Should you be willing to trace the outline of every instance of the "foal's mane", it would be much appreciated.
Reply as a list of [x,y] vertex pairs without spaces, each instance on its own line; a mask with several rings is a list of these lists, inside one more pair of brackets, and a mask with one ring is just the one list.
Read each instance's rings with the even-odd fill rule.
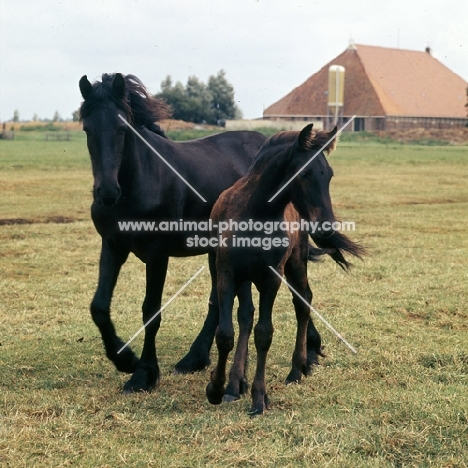
[[144,85],[139,78],[133,75],[124,75],[126,96],[123,100],[112,87],[116,73],[112,74],[103,74],[101,82],[97,81],[93,83],[93,92],[90,98],[84,101],[81,105],[80,110],[80,120],[87,117],[95,106],[102,103],[107,99],[111,100],[118,108],[125,112],[129,119],[131,124],[137,127],[144,127],[162,136],[166,137],[165,133],[156,122],[158,122],[171,116],[170,106],[163,100],[151,96]]
[[[292,150],[301,132],[297,131],[283,131],[276,134],[267,139],[260,149],[249,170],[249,173],[257,170],[262,171],[274,155],[284,153],[285,157],[289,154],[289,150]],[[301,149],[308,150],[318,150],[324,147],[323,152],[328,155],[336,148],[336,138],[329,143],[330,136],[328,132],[322,131],[317,131],[310,134],[306,139],[302,139],[300,143]]]

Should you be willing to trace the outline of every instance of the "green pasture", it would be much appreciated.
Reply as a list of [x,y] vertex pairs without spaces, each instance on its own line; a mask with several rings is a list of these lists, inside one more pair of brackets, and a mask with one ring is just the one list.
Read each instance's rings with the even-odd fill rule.
[[[467,467],[468,444],[468,147],[403,145],[393,142],[343,140],[330,160],[334,170],[332,197],[338,218],[355,222],[356,230],[348,234],[367,248],[369,254],[347,274],[329,260],[308,266],[315,307],[358,351],[354,354],[316,319],[328,355],[302,384],[285,386],[295,336],[295,320],[289,292],[282,286],[274,310],[275,335],[269,358],[267,381],[272,407],[263,417],[248,417],[249,396],[233,404],[209,405],[204,394],[210,371],[184,376],[171,374],[174,364],[184,355],[204,321],[209,290],[207,269],[165,310],[158,340],[158,353],[163,374],[160,388],[150,394],[121,395],[121,389],[128,376],[118,373],[104,355],[99,334],[90,317],[89,306],[96,284],[100,240],[89,218],[92,178],[84,135],[76,131],[69,141],[47,141],[40,132],[17,132],[15,141],[0,141],[0,466],[11,467],[285,467]],[[144,266],[132,256],[124,267],[113,300],[113,318],[120,336],[126,341],[140,328],[144,283]],[[171,260],[163,300],[168,300],[206,261],[205,256]],[[137,353],[142,349],[141,335],[132,344]],[[253,371],[255,352],[252,344],[250,375]]]

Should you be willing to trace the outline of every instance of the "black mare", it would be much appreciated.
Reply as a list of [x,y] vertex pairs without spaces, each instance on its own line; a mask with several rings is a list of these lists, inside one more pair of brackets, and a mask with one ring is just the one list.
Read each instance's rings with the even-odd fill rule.
[[[219,325],[215,335],[218,352],[218,361],[206,390],[209,401],[214,404],[238,399],[238,388],[233,388],[231,384],[241,380],[245,373],[245,358],[248,336],[242,336],[243,330],[239,331],[238,343],[229,378],[229,385],[225,388],[227,358],[234,345],[234,330],[232,320],[233,301],[236,293],[246,285],[246,281],[253,281],[259,292],[259,318],[254,330],[254,339],[257,352],[257,364],[251,391],[252,397],[251,414],[262,414],[269,404],[265,383],[266,358],[273,337],[272,309],[281,281],[281,277],[284,273],[288,284],[298,292],[305,302],[293,294],[293,301],[297,322],[296,342],[292,360],[292,368],[286,382],[296,382],[309,373],[312,365],[316,364],[321,353],[321,339],[310,318],[309,305],[313,296],[307,280],[307,264],[311,251],[306,230],[291,232],[279,223],[286,221],[300,223],[301,219],[321,223],[335,221],[329,190],[329,184],[333,173],[323,153],[334,150],[336,139],[326,145],[336,135],[336,128],[330,132],[314,132],[310,124],[300,132],[286,132],[275,135],[263,145],[248,173],[220,195],[212,210],[211,217],[218,229],[216,236],[222,235],[224,241],[216,249],[216,268],[219,302]],[[364,250],[341,233],[321,230],[314,237],[315,242],[345,268],[349,265],[342,255],[343,251],[359,257]],[[239,222],[252,220],[270,226],[268,233],[257,230],[237,232],[228,227],[223,233],[219,232],[220,222],[227,226],[229,220]],[[277,223],[275,229],[271,230],[272,223]],[[313,157],[324,146],[324,151]],[[280,276],[270,270],[272,266]],[[284,186],[292,178],[291,184]],[[271,244],[277,239],[275,246]]]
[[[266,139],[262,134],[255,132],[228,132],[188,142],[178,143],[169,140],[155,122],[169,116],[169,111],[166,105],[150,96],[141,81],[133,75],[104,74],[101,82],[90,83],[85,75],[81,78],[79,85],[84,101],[79,109],[91,159],[94,179],[92,217],[95,226],[102,238],[98,286],[90,307],[93,320],[99,328],[107,355],[119,370],[133,374],[124,387],[124,392],[149,391],[156,387],[160,379],[155,340],[161,319],[160,315],[145,328],[144,344],[140,360],[128,346],[118,355],[124,343],[116,334],[110,315],[111,298],[121,267],[131,251],[146,264],[146,293],[142,308],[144,324],[161,308],[161,298],[170,256],[181,257],[207,253],[207,249],[186,247],[187,233],[172,232],[167,235],[157,233],[119,232],[118,222],[131,220],[146,221],[193,221],[208,220],[212,206],[221,192],[245,174],[255,155]],[[218,300],[215,282],[213,278],[207,317],[200,333],[192,345],[189,352],[176,366],[176,372],[190,372],[206,368],[210,362],[209,353],[218,322]],[[250,286],[246,286],[239,294],[239,321],[247,324],[252,321],[253,313]],[[207,201],[202,201],[128,126],[118,115],[126,119],[152,147],[156,149]],[[214,253],[209,258],[210,271],[214,279]]]

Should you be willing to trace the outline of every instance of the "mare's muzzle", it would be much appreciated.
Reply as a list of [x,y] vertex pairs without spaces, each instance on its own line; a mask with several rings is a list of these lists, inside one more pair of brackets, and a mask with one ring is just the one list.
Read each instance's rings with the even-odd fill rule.
[[121,196],[121,190],[119,186],[115,186],[113,187],[99,187],[95,188],[94,193],[94,199],[96,203],[100,205],[109,207],[115,205],[119,200]]

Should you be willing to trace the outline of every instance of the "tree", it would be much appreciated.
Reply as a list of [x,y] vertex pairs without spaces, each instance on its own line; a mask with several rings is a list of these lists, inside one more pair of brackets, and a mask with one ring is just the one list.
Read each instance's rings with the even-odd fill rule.
[[228,82],[225,77],[225,73],[222,69],[216,76],[211,76],[207,86],[195,76],[190,76],[185,87],[178,81],[174,86],[170,75],[161,83],[161,92],[155,96],[164,99],[172,108],[174,119],[183,120],[198,123],[207,123],[221,125],[227,119],[235,118],[240,112],[234,102],[234,89]]
[[19,122],[19,111],[17,110],[15,110],[14,113],[12,120],[14,122]]
[[186,110],[187,116],[186,120],[198,123],[208,122],[213,120],[211,107],[212,103],[212,95],[203,82],[200,82],[198,78],[194,76],[192,76],[188,79],[185,91],[187,98],[187,108]]
[[218,124],[226,120],[235,118],[240,111],[237,107],[234,100],[234,88],[228,82],[226,78],[226,73],[224,70],[220,70],[216,76],[210,76],[208,83],[208,88],[212,95],[212,109],[215,123]]
[[60,115],[58,111],[55,111],[54,115],[52,120],[54,121],[52,122],[57,122],[62,119],[61,118]]

